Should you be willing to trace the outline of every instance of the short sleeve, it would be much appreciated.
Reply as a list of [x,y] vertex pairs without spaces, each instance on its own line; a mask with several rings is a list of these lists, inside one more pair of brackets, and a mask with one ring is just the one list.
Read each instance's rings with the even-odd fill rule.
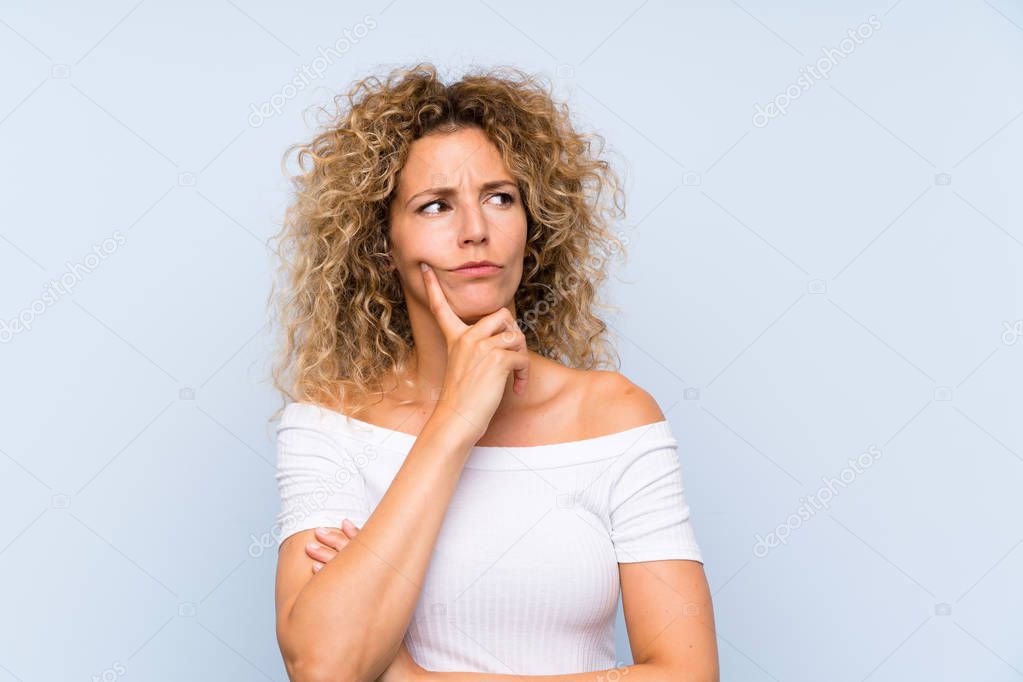
[[609,510],[612,542],[619,563],[674,559],[703,560],[690,519],[690,509],[685,498],[685,491],[677,445],[667,421],[652,424],[629,450],[622,454],[612,468]]
[[364,476],[357,462],[357,456],[344,447],[344,440],[336,428],[336,421],[323,414],[319,407],[311,404],[291,403],[285,409],[277,428],[277,470],[275,475],[280,497],[280,510],[274,527],[278,548],[287,537],[300,531],[323,526],[339,527],[345,517],[361,528],[370,514]]

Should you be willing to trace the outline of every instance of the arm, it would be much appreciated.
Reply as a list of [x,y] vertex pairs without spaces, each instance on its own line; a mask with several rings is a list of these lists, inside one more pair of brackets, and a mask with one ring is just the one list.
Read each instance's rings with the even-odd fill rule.
[[311,560],[305,555],[305,545],[314,538],[314,530],[301,531],[284,540],[280,549],[277,580],[277,636],[291,680],[375,680],[395,658],[414,611],[441,524],[471,445],[458,424],[450,422],[446,412],[434,411],[389,487],[359,534],[340,555],[315,574],[311,574]]
[[651,666],[666,680],[693,682],[718,682],[720,677],[712,601],[702,562],[693,560],[663,560],[620,564],[623,605],[632,654],[635,661]]
[[[686,682],[718,682],[720,676],[712,601],[704,570],[702,557],[693,532],[676,442],[673,438],[650,449],[643,448],[624,460],[621,468],[615,466],[611,514],[612,538],[618,557],[623,606],[633,660],[663,676],[650,678]],[[651,395],[618,373],[606,377],[605,398],[629,424],[642,424],[663,420],[665,416]]]

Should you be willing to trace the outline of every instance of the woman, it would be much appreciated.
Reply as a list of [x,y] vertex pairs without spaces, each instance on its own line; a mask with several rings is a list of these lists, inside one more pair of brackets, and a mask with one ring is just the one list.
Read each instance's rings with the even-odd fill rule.
[[[630,680],[717,680],[718,668],[712,604],[683,493],[676,439],[655,400],[616,371],[601,368],[611,351],[604,324],[591,310],[610,255],[620,247],[607,225],[621,211],[615,174],[536,79],[511,69],[473,74],[446,86],[430,64],[359,81],[326,129],[299,150],[298,194],[285,219],[287,291],[279,300],[285,334],[274,382],[289,398],[278,426],[278,479],[282,502],[276,596],[278,640],[291,680],[503,680],[508,675],[534,675],[540,681],[582,682],[628,675]],[[613,627],[620,593],[635,665],[616,666]]]

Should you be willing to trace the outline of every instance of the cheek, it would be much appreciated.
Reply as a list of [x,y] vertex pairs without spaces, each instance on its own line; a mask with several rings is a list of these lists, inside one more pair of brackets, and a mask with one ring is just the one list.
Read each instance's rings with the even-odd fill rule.
[[401,239],[400,241],[396,240],[390,247],[390,255],[391,261],[398,272],[404,276],[408,276],[414,269],[418,271],[419,266],[419,262],[424,260],[430,262],[428,255],[424,251],[422,245],[414,243],[409,243],[407,239]]
[[413,291],[418,293],[418,298],[425,300],[425,285],[422,278],[423,274],[420,268],[420,262],[424,262],[437,268],[446,262],[442,255],[438,255],[436,247],[430,248],[429,244],[413,244],[391,245],[391,261],[401,286],[408,292]]
[[435,265],[444,263],[444,240],[438,233],[428,234],[420,229],[420,234],[413,234],[402,232],[394,235],[391,244],[391,251],[392,259],[400,268],[407,269],[411,267],[417,269],[420,260]]
[[528,233],[528,223],[524,212],[520,210],[500,215],[498,220],[493,224],[494,228],[491,232],[492,245],[503,255],[514,254],[524,254]]
[[523,277],[523,265],[521,261],[517,261],[513,266],[509,268],[508,277],[508,287],[513,295],[521,285]]

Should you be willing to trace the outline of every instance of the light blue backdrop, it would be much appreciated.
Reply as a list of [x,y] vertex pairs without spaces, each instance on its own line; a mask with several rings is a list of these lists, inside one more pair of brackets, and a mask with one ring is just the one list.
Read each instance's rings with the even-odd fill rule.
[[[1023,680],[1023,422],[1021,413],[1023,214],[1023,6],[1010,0],[690,3],[422,3],[403,0],[352,3],[150,2],[4,3],[0,9],[2,196],[0,319],[0,500],[0,680],[284,680],[273,624],[274,553],[259,543],[277,511],[270,415],[278,402],[266,379],[270,349],[265,304],[272,263],[265,242],[278,226],[289,188],[278,164],[284,147],[312,133],[311,104],[324,103],[358,77],[425,58],[454,71],[471,64],[510,64],[549,76],[584,128],[603,133],[627,182],[629,218],[618,228],[632,256],[611,286],[625,374],[655,395],[679,435],[687,490],[715,601],[723,679],[746,681]],[[619,658],[631,661],[620,620]]]

